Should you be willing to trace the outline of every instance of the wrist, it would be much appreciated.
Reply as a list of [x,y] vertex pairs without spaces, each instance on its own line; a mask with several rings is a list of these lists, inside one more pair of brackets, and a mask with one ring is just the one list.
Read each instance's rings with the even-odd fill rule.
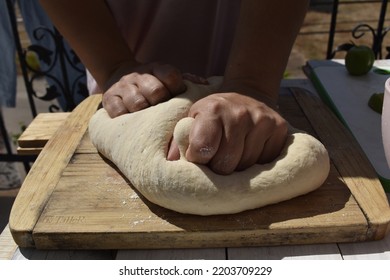
[[255,82],[247,81],[228,80],[224,80],[219,90],[222,92],[233,92],[247,96],[248,96],[266,104],[268,106],[274,109],[277,109],[278,90],[268,90],[263,88]]
[[114,67],[113,68],[110,72],[105,82],[104,82],[102,87],[104,92],[108,90],[111,86],[117,82],[124,76],[135,71],[133,70],[140,65],[140,63],[134,60],[127,60],[121,62]]

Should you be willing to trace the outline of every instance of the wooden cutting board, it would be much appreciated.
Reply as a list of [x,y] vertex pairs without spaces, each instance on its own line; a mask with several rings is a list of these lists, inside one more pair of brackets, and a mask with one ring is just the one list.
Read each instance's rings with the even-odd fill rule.
[[118,249],[141,248],[189,248],[246,246],[347,242],[352,242],[381,239],[389,232],[390,210],[386,196],[375,172],[353,137],[319,99],[300,89],[285,89],[280,98],[280,110],[292,125],[313,134],[325,144],[331,156],[331,169],[328,179],[319,189],[309,194],[277,204],[232,215],[212,216],[204,217],[177,213],[152,204],[135,191],[130,184],[112,164],[101,157],[89,140],[87,129],[88,122],[101,100],[101,96],[91,96],[77,107],[47,143],[29,172],[15,201],[10,217],[9,226],[16,243],[22,247],[34,247],[42,249]]
[[18,139],[18,145],[17,150],[18,154],[23,155],[38,155],[43,148],[56,131],[61,123],[62,124],[71,113],[67,112],[60,112],[56,113],[39,113],[23,132]]

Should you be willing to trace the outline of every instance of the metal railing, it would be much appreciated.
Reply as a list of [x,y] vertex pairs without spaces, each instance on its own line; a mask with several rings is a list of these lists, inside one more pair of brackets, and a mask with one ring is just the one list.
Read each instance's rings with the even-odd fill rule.
[[[372,27],[372,26],[366,23],[361,23],[354,27],[351,31],[352,37],[356,39],[362,38],[366,33],[371,33],[372,37],[372,45],[371,47],[374,52],[376,59],[383,59],[383,39],[386,35],[390,28],[384,26],[387,8],[387,4],[388,0],[354,1],[345,1],[333,0],[332,7],[332,14],[330,23],[328,44],[326,56],[326,59],[332,59],[338,51],[343,51],[343,45],[340,45],[334,48],[334,37],[335,37],[337,22],[338,11],[339,5],[351,5],[371,3],[380,3],[381,5],[379,13],[376,27]],[[386,58],[390,56],[387,54]]]
[[[50,50],[47,46],[38,44],[32,44],[25,48],[23,48],[18,28],[16,11],[15,10],[15,1],[11,0],[6,0],[8,13],[21,73],[24,83],[31,112],[33,118],[37,115],[37,111],[34,98],[46,101],[60,100],[60,107],[54,104],[49,105],[48,112],[62,111],[70,111],[74,109],[80,101],[80,96],[84,98],[88,97],[88,92],[86,84],[83,80],[86,76],[85,69],[76,55],[73,51],[66,48],[63,38],[59,32],[52,26],[41,26],[35,29],[33,33],[34,41],[38,42],[44,38],[52,40],[54,48]],[[30,156],[14,154],[12,150],[12,146],[9,139],[7,130],[1,112],[0,113],[0,131],[5,148],[5,153],[0,153],[0,161],[12,161],[23,162],[26,170],[29,170],[29,164],[36,159],[36,156]],[[39,60],[40,64],[45,66],[38,69],[31,67],[27,60],[27,52],[34,52]],[[45,92],[37,92],[34,86],[35,81],[44,78],[50,83]],[[70,66],[73,73],[78,73],[76,78],[70,80],[68,75]],[[54,67],[60,70],[58,75],[53,74]]]

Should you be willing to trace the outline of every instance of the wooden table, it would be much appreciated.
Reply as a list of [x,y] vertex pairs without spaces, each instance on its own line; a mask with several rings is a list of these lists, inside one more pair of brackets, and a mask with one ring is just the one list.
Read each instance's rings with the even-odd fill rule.
[[[203,259],[216,260],[233,259],[237,260],[242,259],[329,259],[337,260],[350,259],[390,259],[390,234],[386,235],[384,239],[377,241],[350,243],[317,244],[309,245],[267,246],[258,247],[220,248],[184,249],[153,249],[143,250],[139,249],[135,250],[41,250],[30,248],[19,248],[14,241],[7,226],[0,236],[0,259],[87,259],[115,259],[119,260],[132,259]],[[304,88],[312,92],[316,92],[308,80],[287,80],[281,85],[287,87],[297,87]],[[26,147],[30,153],[35,147]],[[387,194],[388,199],[390,200],[390,194]]]
[[[143,250],[53,250],[21,249],[14,242],[8,227],[6,227],[0,236],[0,260],[44,260],[48,259],[61,260],[81,260],[85,259],[96,260],[129,260],[146,259],[157,260],[161,259],[174,260],[200,259],[213,260],[242,260],[246,259],[253,260],[257,259],[272,260],[286,259],[311,260],[386,260],[390,259],[390,235],[379,241],[364,242],[358,243],[343,243],[304,245],[276,246],[262,247],[232,248],[181,249]],[[388,197],[390,201],[390,195]]]

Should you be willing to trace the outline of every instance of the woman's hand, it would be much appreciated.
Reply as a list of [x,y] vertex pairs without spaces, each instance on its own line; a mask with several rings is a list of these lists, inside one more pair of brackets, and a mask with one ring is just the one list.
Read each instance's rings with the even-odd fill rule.
[[[138,65],[128,68],[119,70],[113,74],[110,81],[117,81],[111,83],[103,96],[103,106],[107,111],[109,115],[113,118],[124,114],[138,111],[165,101],[185,91],[186,88],[180,71],[171,65],[166,64],[150,63],[150,64]],[[130,74],[122,75],[123,72]]]
[[[188,161],[200,164],[206,164],[215,172],[221,174],[229,174],[235,171],[243,170],[251,166],[256,163],[266,163],[275,159],[279,154],[284,145],[288,130],[287,123],[279,114],[264,103],[248,96],[239,94],[235,92],[228,92],[224,93],[216,93],[206,97],[194,103],[189,112],[189,116],[195,118],[189,137],[189,146],[186,152],[186,157]],[[179,158],[179,154],[177,145],[173,138],[168,154],[167,160],[175,160]]]

